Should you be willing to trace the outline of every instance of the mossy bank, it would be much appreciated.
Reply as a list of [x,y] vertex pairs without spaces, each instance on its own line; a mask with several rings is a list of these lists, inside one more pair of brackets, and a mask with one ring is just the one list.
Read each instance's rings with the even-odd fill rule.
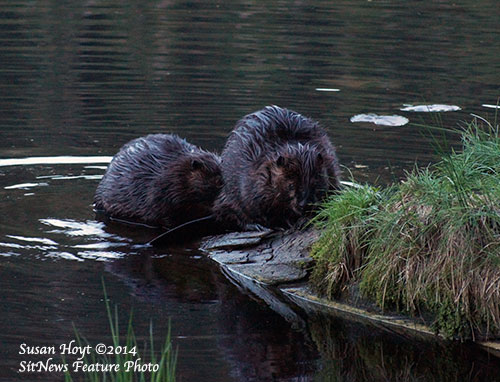
[[315,221],[323,233],[313,246],[311,254],[315,262],[310,282],[318,294],[342,301],[375,304],[383,311],[391,310],[426,319],[437,333],[449,338],[472,339],[500,338],[500,139],[498,125],[476,119],[461,131],[463,146],[461,151],[443,154],[439,162],[429,167],[414,169],[403,182],[382,189],[370,186],[350,187],[335,195],[331,196]]

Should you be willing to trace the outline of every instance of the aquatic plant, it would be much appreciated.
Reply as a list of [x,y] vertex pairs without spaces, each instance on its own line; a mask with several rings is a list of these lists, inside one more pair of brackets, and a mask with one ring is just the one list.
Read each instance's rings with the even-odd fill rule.
[[[152,322],[149,327],[149,349],[146,341],[142,354],[139,350],[138,340],[133,329],[132,320],[132,314],[130,314],[125,336],[120,336],[120,331],[117,306],[115,304],[114,313],[110,306],[105,287],[103,282],[104,297],[112,342],[110,349],[128,349],[128,351],[110,356],[104,355],[98,355],[86,339],[79,334],[78,330],[74,327],[76,343],[80,347],[89,346],[91,350],[90,354],[85,354],[82,359],[82,364],[78,371],[87,370],[80,373],[82,378],[76,379],[88,382],[104,382],[108,381],[117,382],[174,382],[177,359],[177,352],[172,348],[170,325],[164,342],[159,351],[155,351]],[[75,377],[74,368],[69,367],[65,374],[65,382],[73,382]],[[102,369],[110,371],[94,370],[96,365],[102,365]],[[110,370],[113,365],[115,370]]]
[[439,162],[427,168],[413,170],[402,183],[393,185],[382,191],[366,186],[353,190],[349,189],[329,199],[320,215],[328,220],[319,223],[325,232],[313,248],[312,255],[317,261],[311,282],[318,290],[330,297],[340,296],[342,292],[356,285],[362,295],[384,309],[394,309],[414,315],[429,314],[433,317],[433,328],[445,337],[469,338],[500,337],[500,139],[498,126],[476,119],[461,131],[464,150],[443,155]]

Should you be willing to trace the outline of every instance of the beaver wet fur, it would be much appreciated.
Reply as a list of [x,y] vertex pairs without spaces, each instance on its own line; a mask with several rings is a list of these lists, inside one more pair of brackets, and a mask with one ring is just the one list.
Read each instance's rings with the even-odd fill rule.
[[220,167],[220,158],[214,154],[203,150],[176,135],[154,134],[132,140],[122,147],[112,160],[103,178],[97,188],[94,200],[95,210],[104,210],[107,214],[117,218],[135,221],[155,226],[170,228],[191,220],[212,214],[212,205],[222,186],[222,177]]
[[253,229],[263,226],[268,227],[290,227],[306,214],[309,208],[323,198],[328,191],[340,189],[340,170],[335,150],[323,128],[316,122],[296,112],[275,106],[268,106],[261,110],[243,117],[236,125],[229,137],[221,156],[221,167],[224,180],[223,190],[214,204],[214,212],[217,220],[228,228]]

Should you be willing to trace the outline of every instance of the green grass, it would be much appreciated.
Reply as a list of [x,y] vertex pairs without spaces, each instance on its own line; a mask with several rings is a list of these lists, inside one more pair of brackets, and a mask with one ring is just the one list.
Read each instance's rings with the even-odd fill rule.
[[[75,327],[75,337],[78,347],[90,346],[92,350],[89,355],[83,356],[83,365],[90,367],[97,364],[104,365],[119,365],[118,371],[80,371],[76,375],[71,365],[73,361],[68,361],[69,370],[65,374],[65,382],[73,382],[75,377],[77,381],[94,382],[147,382],[174,382],[177,358],[176,352],[172,347],[170,326],[163,344],[158,353],[155,348],[152,322],[149,328],[149,339],[145,343],[141,354],[138,340],[133,330],[132,319],[132,314],[130,314],[125,336],[121,336],[120,331],[117,307],[112,311],[103,282],[105,304],[108,317],[111,337],[111,342],[108,347],[112,349],[126,348],[135,351],[130,351],[125,354],[99,355],[86,339],[81,336]],[[158,365],[157,371],[140,371],[140,365]],[[134,371],[136,363],[138,367]]]
[[311,251],[316,262],[311,281],[318,291],[332,298],[337,298],[356,284],[362,295],[384,309],[395,309],[415,316],[423,312],[432,314],[434,329],[446,337],[473,338],[500,337],[500,139],[498,127],[475,120],[462,131],[463,150],[443,155],[438,163],[429,168],[413,170],[402,183],[380,190],[367,186],[355,189],[347,189],[329,200],[317,220],[324,233]]
[[314,221],[324,232],[312,248],[312,255],[316,260],[315,266],[312,276],[312,280],[330,299],[338,296],[342,291],[343,286],[356,279],[369,246],[372,228],[369,222],[372,216],[377,212],[383,196],[379,189],[369,186],[362,186],[358,188],[347,188],[341,193],[333,195],[324,205],[322,209]]

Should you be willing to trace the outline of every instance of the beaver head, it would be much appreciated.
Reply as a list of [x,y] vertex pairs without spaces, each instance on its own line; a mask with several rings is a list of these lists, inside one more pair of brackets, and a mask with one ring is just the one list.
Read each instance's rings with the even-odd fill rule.
[[191,156],[186,159],[187,173],[188,173],[187,180],[188,189],[192,192],[192,196],[196,201],[213,203],[223,186],[223,180],[220,165],[220,159],[214,154],[206,152],[202,152],[195,156]]
[[266,214],[271,225],[284,226],[289,226],[296,222],[301,216],[305,215],[312,206],[324,197],[328,189],[328,175],[323,154],[317,146],[297,143],[284,145],[279,151],[265,159],[257,168],[257,172],[260,176],[260,180],[255,186],[260,192],[261,213]]

